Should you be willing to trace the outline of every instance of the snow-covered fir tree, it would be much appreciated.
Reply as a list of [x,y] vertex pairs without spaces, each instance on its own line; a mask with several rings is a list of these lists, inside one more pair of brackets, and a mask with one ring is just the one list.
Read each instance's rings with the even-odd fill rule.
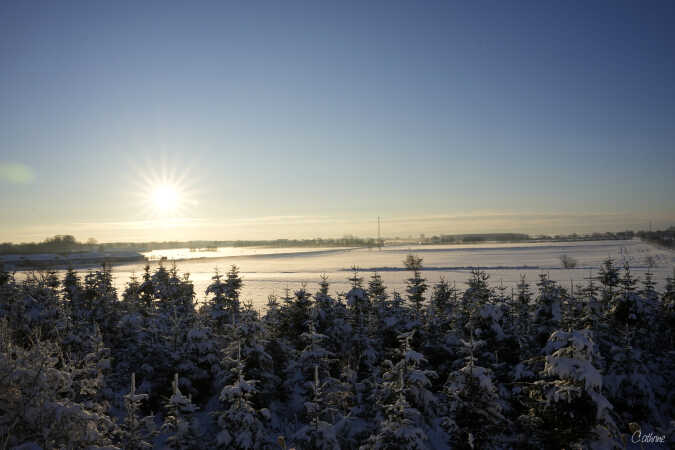
[[464,365],[450,374],[443,388],[443,392],[446,408],[443,425],[449,435],[449,440],[453,448],[489,448],[495,446],[499,443],[499,433],[504,427],[506,420],[502,413],[503,407],[490,369],[477,365],[478,357],[487,341],[474,339],[474,331],[470,329],[468,340],[462,340],[464,359]]
[[586,446],[599,439],[617,446],[620,442],[617,429],[612,412],[613,407],[603,394],[603,378],[598,368],[601,364],[600,357],[591,330],[580,330],[564,331],[560,330],[552,333],[544,349],[544,367],[541,373],[542,378],[534,383],[529,389],[533,405],[529,419],[537,425],[532,437],[547,445],[563,446],[565,445]]
[[237,340],[237,352],[234,366],[230,369],[231,375],[231,383],[225,385],[221,391],[219,398],[225,409],[216,413],[219,430],[216,437],[216,444],[218,448],[237,449],[255,449],[266,448],[271,443],[265,423],[270,419],[269,411],[264,408],[257,410],[252,400],[257,393],[256,386],[257,380],[244,379],[245,365],[241,350],[241,341]]
[[176,373],[172,385],[172,395],[165,404],[166,414],[161,430],[166,435],[165,446],[172,449],[197,449],[201,448],[197,424],[194,419],[194,415],[198,408],[192,401],[191,396],[186,396],[182,394],[179,385],[179,377]]
[[[174,265],[150,264],[117,293],[110,267],[86,271],[66,270],[62,282],[54,270],[16,275],[0,269],[0,448],[133,448],[168,447],[276,448],[274,440],[283,435],[291,448],[566,448],[621,448],[635,430],[671,437],[675,412],[675,393],[672,382],[675,371],[675,277],[657,281],[651,269],[619,267],[610,259],[596,273],[584,274],[587,283],[566,288],[542,275],[535,297],[523,277],[510,294],[505,282],[492,283],[485,271],[473,270],[463,293],[442,279],[414,302],[386,289],[380,275],[375,273],[365,283],[359,271],[350,276],[350,287],[341,295],[332,298],[325,276],[313,297],[304,286],[293,294],[272,295],[261,312],[239,299],[242,284],[237,268],[225,276],[216,275],[204,300],[196,295],[191,279]],[[427,282],[413,272],[414,286]]]
[[152,442],[156,433],[154,420],[154,416],[143,416],[141,408],[142,402],[148,398],[148,394],[140,394],[136,392],[136,384],[135,373],[131,373],[130,392],[124,396],[125,416],[119,434],[119,441],[124,449],[139,450],[153,448]]
[[412,254],[409,254],[403,262],[406,269],[412,272],[412,277],[407,280],[407,284],[406,291],[408,295],[408,300],[413,306],[415,312],[415,316],[418,321],[421,320],[421,316],[424,300],[424,294],[428,287],[425,279],[421,276],[421,271],[423,267],[423,259]]

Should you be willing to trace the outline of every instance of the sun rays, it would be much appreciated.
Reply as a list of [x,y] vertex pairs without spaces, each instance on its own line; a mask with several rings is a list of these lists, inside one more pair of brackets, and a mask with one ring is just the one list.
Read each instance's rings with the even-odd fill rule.
[[188,167],[177,162],[170,162],[163,158],[160,164],[146,164],[141,168],[136,168],[138,182],[136,188],[139,210],[143,219],[155,222],[159,224],[171,222],[175,220],[190,217],[197,203],[197,193]]

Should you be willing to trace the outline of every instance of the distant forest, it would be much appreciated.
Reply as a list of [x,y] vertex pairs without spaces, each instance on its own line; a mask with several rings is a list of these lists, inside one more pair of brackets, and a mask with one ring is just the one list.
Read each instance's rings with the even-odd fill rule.
[[663,247],[670,248],[675,248],[675,226],[672,226],[666,230],[660,231],[641,231],[636,234],[641,238],[641,239]]
[[14,244],[8,242],[0,244],[0,254],[64,253],[98,251],[98,252],[123,250],[130,251],[147,251],[163,249],[185,248],[202,249],[214,249],[218,247],[251,247],[255,246],[276,247],[377,247],[377,240],[347,236],[342,238],[330,239],[317,238],[313,239],[242,240],[232,241],[208,241],[204,240],[182,241],[147,242],[121,242],[99,243],[93,238],[85,242],[79,242],[71,235],[57,235],[40,242]]
[[78,242],[73,235],[58,235],[48,238],[41,242],[21,243],[16,244],[8,242],[0,243],[0,254],[70,253],[78,252],[135,251],[139,252],[163,249],[185,248],[200,249],[214,249],[218,247],[362,247],[374,248],[382,245],[386,242],[412,241],[418,244],[472,244],[484,242],[568,241],[591,240],[618,240],[631,239],[636,235],[648,241],[672,247],[674,231],[672,226],[669,230],[652,232],[639,232],[627,231],[614,233],[610,232],[581,235],[575,233],[567,235],[531,235],[516,233],[460,234],[435,235],[427,238],[422,234],[415,238],[401,239],[397,237],[378,240],[374,238],[361,238],[349,235],[339,238],[287,239],[265,240],[206,240],[147,242],[122,242],[100,243],[92,237],[85,242]]

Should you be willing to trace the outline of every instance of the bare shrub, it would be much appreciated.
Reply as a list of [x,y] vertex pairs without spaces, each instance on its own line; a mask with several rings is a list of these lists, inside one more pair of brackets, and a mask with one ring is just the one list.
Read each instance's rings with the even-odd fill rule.
[[562,254],[560,257],[560,260],[564,269],[572,269],[576,267],[578,262],[577,261],[577,260],[570,256],[566,254]]

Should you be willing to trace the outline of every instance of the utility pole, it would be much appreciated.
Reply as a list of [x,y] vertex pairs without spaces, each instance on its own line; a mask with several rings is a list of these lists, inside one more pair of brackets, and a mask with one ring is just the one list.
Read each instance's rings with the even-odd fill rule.
[[382,246],[381,234],[380,225],[380,216],[378,216],[377,219],[378,224],[377,235],[377,244],[379,249],[381,250]]

